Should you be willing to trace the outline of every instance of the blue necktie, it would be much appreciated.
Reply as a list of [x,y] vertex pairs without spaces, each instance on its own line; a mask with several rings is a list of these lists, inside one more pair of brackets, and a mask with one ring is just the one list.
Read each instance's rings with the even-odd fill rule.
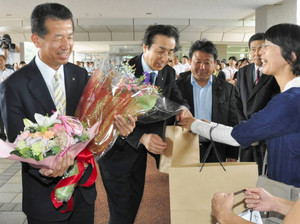
[[153,86],[154,85],[156,80],[157,74],[155,72],[151,72],[150,75],[150,82]]

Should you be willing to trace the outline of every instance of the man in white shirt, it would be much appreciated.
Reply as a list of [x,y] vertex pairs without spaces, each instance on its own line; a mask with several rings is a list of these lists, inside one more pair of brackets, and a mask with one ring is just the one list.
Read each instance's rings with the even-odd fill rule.
[[14,70],[6,68],[5,63],[6,65],[6,60],[4,55],[0,55],[0,82],[4,81],[5,79],[11,75],[14,71]]
[[188,61],[189,58],[187,56],[183,56],[182,59],[182,64],[183,72],[188,71],[191,69],[191,66]]
[[179,74],[183,72],[184,72],[183,67],[179,60],[177,56],[175,55],[173,59],[174,64],[173,68],[175,69],[176,77],[177,79],[179,75]]

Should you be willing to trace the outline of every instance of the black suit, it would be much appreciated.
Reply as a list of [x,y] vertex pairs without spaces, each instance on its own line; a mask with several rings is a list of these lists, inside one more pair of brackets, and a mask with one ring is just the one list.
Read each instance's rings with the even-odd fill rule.
[[[236,112],[236,106],[234,100],[234,86],[222,79],[217,78],[213,74],[212,91],[212,114],[211,121],[222,124],[231,126],[235,126],[238,122]],[[193,87],[191,83],[191,71],[183,73],[182,72],[177,80],[178,87],[181,91],[183,96],[187,101],[191,109],[190,110],[194,117],[194,104]],[[216,147],[221,157],[222,161],[224,161],[228,158],[238,158],[238,148],[223,144],[219,143],[216,143]],[[214,152],[215,151],[211,151],[206,161],[209,162],[218,162],[217,158]],[[202,159],[206,151],[207,144],[203,143],[205,144],[200,145],[200,154]]]
[[[13,142],[18,134],[24,129],[23,119],[27,118],[35,122],[34,114],[39,113],[43,115],[51,115],[56,108],[41,73],[35,63],[35,58],[29,64],[17,71],[2,83],[0,92],[1,104],[1,110],[9,141]],[[57,211],[51,201],[50,195],[60,178],[47,178],[40,175],[39,170],[32,167],[26,163],[22,163],[23,206],[23,210],[29,219],[35,219],[42,224],[43,221],[54,222],[68,219],[73,212],[63,214],[59,211],[67,209],[65,205]],[[88,78],[87,71],[73,64],[67,63],[64,68],[66,99],[66,115],[73,115]],[[88,188],[77,187],[74,193],[74,207],[79,201],[85,201],[85,206],[94,206],[94,203],[96,195],[95,186],[93,185]],[[83,179],[88,177],[86,174]]]
[[[265,107],[272,97],[280,92],[280,89],[274,77],[272,76],[262,74],[257,84],[254,84],[253,76],[255,68],[255,64],[250,64],[240,69],[237,74],[237,81],[235,87],[235,95],[238,109],[239,121],[246,120],[250,119],[253,113],[257,112]],[[259,147],[252,147],[246,148],[241,150],[240,161],[257,161],[259,169],[259,173],[261,173],[262,167],[262,163],[265,151],[265,147],[262,142]]]
[[[137,122],[135,129],[128,137],[126,141],[118,139],[111,150],[99,160],[99,164],[103,182],[107,193],[110,212],[110,223],[117,224],[133,224],[143,193],[145,180],[145,176],[147,157],[147,149],[141,144],[139,142],[144,133],[152,133],[157,134],[163,138],[165,125],[165,121],[158,122],[149,124],[142,124]],[[175,78],[175,70],[166,64],[166,67],[160,71],[158,73],[155,84],[161,89],[164,96],[182,105],[186,103],[176,85]],[[144,72],[141,63],[141,55],[130,60],[129,64],[135,66],[135,76],[140,77]],[[159,160],[159,155],[153,155],[155,158],[158,163]]]

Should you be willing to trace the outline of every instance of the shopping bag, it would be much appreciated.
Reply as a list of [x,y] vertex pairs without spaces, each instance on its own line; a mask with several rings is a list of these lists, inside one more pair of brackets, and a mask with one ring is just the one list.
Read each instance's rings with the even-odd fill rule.
[[[203,224],[216,223],[216,222],[211,215],[211,200],[214,194],[220,192],[235,192],[243,189],[247,187],[255,187],[258,175],[256,163],[237,162],[233,163],[223,163],[226,170],[225,172],[219,163],[206,163],[201,172],[199,172],[201,164],[194,165],[183,167],[171,167],[169,170],[170,196],[171,222],[173,224],[180,224],[184,223],[195,224]],[[236,214],[240,214],[246,209],[244,203],[244,194],[235,195],[235,204],[233,210]]]
[[174,126],[167,126],[165,134],[165,141],[168,145],[167,149],[164,152],[160,157],[160,161],[159,170],[164,173],[168,173],[169,167],[173,166],[176,167],[199,163],[200,162],[199,141],[199,136],[191,132],[186,129],[182,129],[182,127],[172,125]]

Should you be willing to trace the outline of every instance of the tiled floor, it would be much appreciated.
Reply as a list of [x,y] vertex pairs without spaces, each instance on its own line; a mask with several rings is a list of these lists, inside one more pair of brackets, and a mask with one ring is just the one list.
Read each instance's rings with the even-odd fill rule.
[[27,224],[26,217],[22,211],[22,198],[21,175],[21,163],[15,161],[4,159],[0,159],[0,219],[1,224]]

